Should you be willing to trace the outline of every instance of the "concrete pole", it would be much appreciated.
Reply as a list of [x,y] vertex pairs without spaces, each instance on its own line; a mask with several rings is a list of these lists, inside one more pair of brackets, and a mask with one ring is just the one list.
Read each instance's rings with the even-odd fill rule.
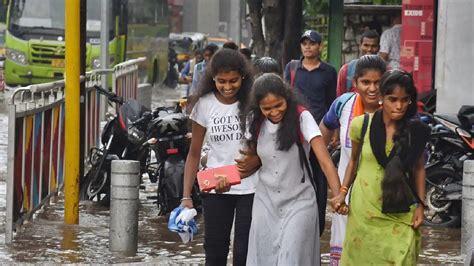
[[111,193],[110,218],[109,247],[110,251],[124,253],[125,255],[132,256],[136,254],[138,241],[138,209],[139,191],[140,177],[139,179],[140,164],[138,161],[124,160],[113,160],[111,166]]
[[66,82],[65,95],[65,143],[68,143],[65,147],[65,174],[64,191],[65,195],[64,212],[65,224],[78,224],[79,220],[79,169],[80,147],[80,117],[80,0],[71,0],[65,2],[65,16],[66,28],[65,33],[66,61],[65,78]]
[[231,9],[230,16],[229,31],[229,35],[232,39],[238,46],[240,49],[241,37],[241,8],[242,2],[239,0],[232,0],[234,1],[230,1],[230,11]]
[[473,250],[474,246],[474,160],[468,160],[464,162],[463,173],[462,205],[462,227],[461,248],[461,252],[467,255],[466,261],[467,260],[472,257]]
[[[108,2],[109,4],[109,0],[101,0],[101,23],[100,40],[101,44],[100,63],[101,68],[106,70],[109,66],[109,30],[110,12]],[[100,119],[103,120],[107,111],[108,106],[106,97],[101,96],[101,100]],[[101,85],[103,89],[108,89],[108,74],[103,74],[101,80]]]

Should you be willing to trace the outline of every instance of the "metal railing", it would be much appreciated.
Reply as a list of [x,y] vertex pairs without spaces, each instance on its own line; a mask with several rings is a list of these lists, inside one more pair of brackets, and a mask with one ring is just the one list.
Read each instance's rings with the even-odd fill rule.
[[[33,85],[16,89],[8,103],[8,134],[7,199],[5,243],[11,243],[14,231],[20,228],[24,221],[29,220],[35,211],[45,204],[49,204],[49,199],[56,194],[62,188],[64,179],[64,156],[65,144],[64,137],[65,99],[65,80]],[[101,85],[102,73],[112,74],[114,92],[126,99],[137,99],[138,94],[138,64],[143,62],[146,58],[139,58],[119,64],[112,69],[100,70],[89,72],[80,80],[86,84],[86,91],[84,99],[85,109],[85,126],[81,130],[85,137],[83,149],[86,161],[91,148],[100,146],[100,123],[102,118],[100,112],[103,96],[97,92],[94,85]],[[151,90],[150,86],[145,86],[149,89],[142,92],[147,94]]]
[[146,59],[144,56],[139,58],[130,60],[116,65],[113,72],[112,77],[113,81],[112,85],[112,89],[117,95],[122,97],[125,101],[130,98],[137,99],[138,89],[138,70],[139,64],[145,61]]
[[9,127],[8,132],[8,160],[6,230],[6,243],[11,243],[13,235],[13,230],[17,228],[35,212],[45,202],[61,188],[64,178],[64,149],[65,145],[64,138],[64,92],[65,84],[63,80],[49,83],[34,85],[17,89],[13,94],[8,104]]
[[95,86],[101,86],[104,73],[112,73],[113,69],[108,70],[99,70],[86,73],[85,88],[86,92],[84,101],[85,105],[85,124],[84,135],[85,139],[83,148],[85,160],[87,162],[89,158],[89,152],[92,147],[98,147],[100,144],[100,123],[103,118],[101,115],[101,108],[107,108],[107,106],[102,106],[105,101],[102,100],[105,96],[99,93],[95,88]]

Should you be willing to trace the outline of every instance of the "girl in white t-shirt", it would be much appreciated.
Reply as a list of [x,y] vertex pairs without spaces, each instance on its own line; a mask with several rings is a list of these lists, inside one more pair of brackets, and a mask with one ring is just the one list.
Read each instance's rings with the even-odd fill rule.
[[[209,147],[207,162],[207,168],[213,168],[228,165],[235,164],[235,159],[240,159],[243,140],[241,125],[242,114],[246,107],[245,103],[253,82],[251,69],[246,60],[238,51],[223,48],[214,55],[201,82],[196,102],[190,116],[192,123],[192,140],[185,167],[183,198],[180,206],[192,208],[191,192],[198,168],[201,149],[205,140]],[[206,257],[206,265],[226,265],[229,248],[232,225],[235,218],[233,253],[233,265],[245,265],[247,253],[248,237],[251,220],[253,197],[255,191],[254,178],[251,176],[241,180],[241,184],[230,187],[225,177],[220,179],[216,189],[203,196],[203,202],[205,230],[205,240],[204,245]],[[254,161],[259,164],[258,156],[254,156]]]

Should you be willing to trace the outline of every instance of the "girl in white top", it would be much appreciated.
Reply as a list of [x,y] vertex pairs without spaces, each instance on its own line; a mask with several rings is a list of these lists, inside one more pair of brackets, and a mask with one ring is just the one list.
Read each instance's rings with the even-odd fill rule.
[[[250,120],[249,129],[251,137],[249,141],[249,147],[256,147],[256,152],[261,159],[262,165],[257,174],[258,180],[253,204],[252,223],[250,231],[247,265],[320,265],[320,250],[318,208],[315,189],[309,168],[304,166],[308,158],[310,148],[315,153],[334,195],[338,195],[340,184],[336,169],[331,160],[316,122],[309,111],[298,105],[292,92],[280,77],[274,74],[262,74],[255,82],[253,87],[249,113]],[[340,206],[332,206],[336,209]]]
[[[241,128],[241,119],[247,97],[253,82],[251,71],[246,59],[237,51],[229,49],[222,49],[213,56],[201,82],[196,104],[194,106],[190,116],[192,123],[192,141],[185,167],[183,197],[181,206],[190,208],[194,207],[190,197],[192,188],[198,169],[201,149],[204,141],[208,142],[209,148],[207,162],[207,168],[213,168],[228,165],[235,164],[235,160],[241,157],[240,153],[243,136]],[[241,184],[230,187],[225,177],[219,179],[216,189],[203,196],[203,202],[205,230],[205,240],[204,245],[206,257],[206,265],[226,265],[230,241],[230,234],[235,214],[235,220],[233,252],[233,265],[245,265],[247,253],[248,236],[251,220],[251,211],[255,189],[253,176],[242,179]],[[258,162],[258,157],[254,156]]]

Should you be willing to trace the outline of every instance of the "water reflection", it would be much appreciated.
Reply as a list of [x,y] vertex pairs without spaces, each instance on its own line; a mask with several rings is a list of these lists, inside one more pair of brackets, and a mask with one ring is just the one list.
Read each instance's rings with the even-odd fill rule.
[[63,252],[64,262],[71,263],[77,263],[82,262],[81,256],[80,253],[80,247],[78,241],[77,226],[75,225],[63,225],[62,227],[63,231],[62,232],[63,238],[61,244],[61,249]]

